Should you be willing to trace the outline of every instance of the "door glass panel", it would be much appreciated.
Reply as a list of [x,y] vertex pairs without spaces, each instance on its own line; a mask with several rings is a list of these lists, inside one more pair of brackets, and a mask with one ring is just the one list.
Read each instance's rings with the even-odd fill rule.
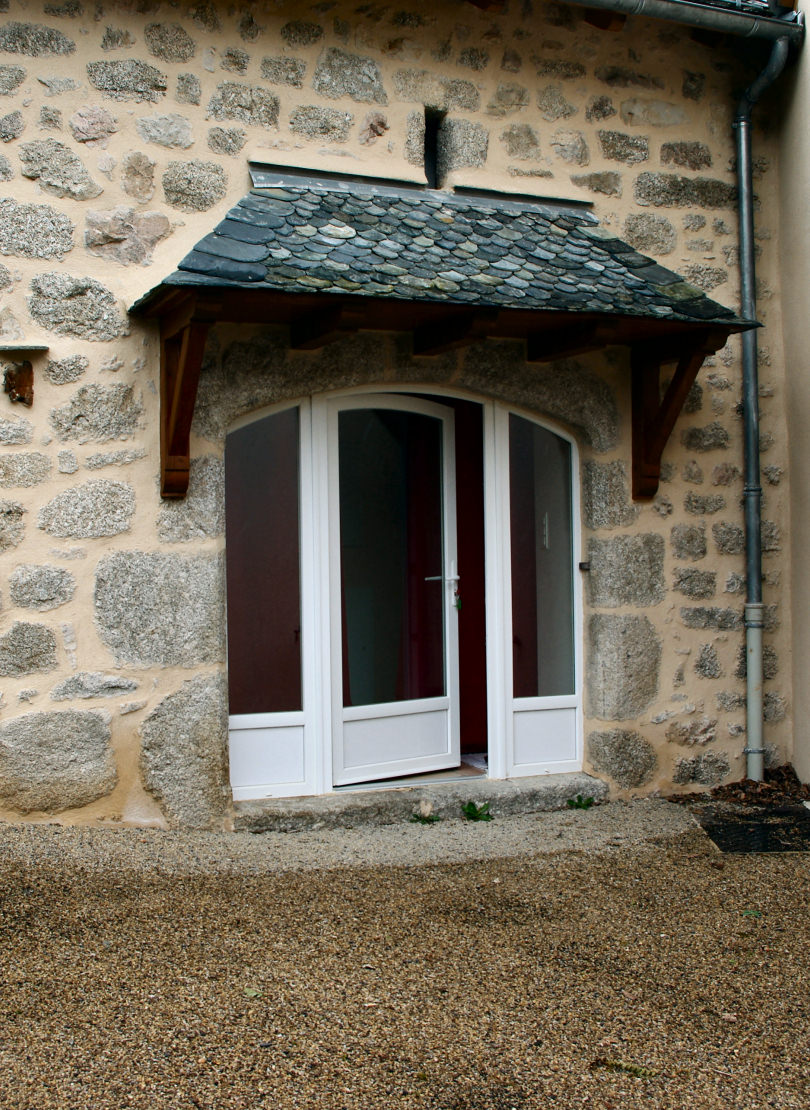
[[571,445],[562,438],[532,422],[510,414],[510,493],[513,655],[513,685],[515,698],[573,694],[575,690],[573,616],[573,534],[571,484]]
[[231,714],[291,711],[302,709],[301,658],[299,499],[299,409],[292,408],[256,421],[229,434],[226,441],[226,558],[229,697]]
[[442,422],[431,416],[383,409],[351,409],[338,414],[339,447],[341,598],[344,706],[360,706],[444,695],[444,606],[442,514]]

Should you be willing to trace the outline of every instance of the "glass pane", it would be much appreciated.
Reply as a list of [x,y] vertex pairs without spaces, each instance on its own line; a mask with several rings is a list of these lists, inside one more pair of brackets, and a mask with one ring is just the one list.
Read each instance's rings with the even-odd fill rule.
[[299,410],[294,408],[267,417],[229,434],[226,441],[226,552],[229,697],[231,714],[290,711],[302,709],[299,526]]
[[344,704],[358,706],[437,696],[444,693],[444,655],[443,632],[444,604],[442,522],[442,422],[424,415],[380,409],[342,411],[339,415],[340,532]]
[[513,413],[510,417],[510,492],[513,642],[513,685],[515,698],[574,694],[573,579],[573,536],[571,486],[571,447],[563,438]]

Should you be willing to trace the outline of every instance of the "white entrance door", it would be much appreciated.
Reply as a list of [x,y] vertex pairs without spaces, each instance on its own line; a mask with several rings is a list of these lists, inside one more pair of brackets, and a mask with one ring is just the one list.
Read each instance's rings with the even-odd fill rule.
[[332,708],[332,775],[336,786],[459,766],[458,669],[458,583],[455,520],[454,425],[452,408],[414,398],[381,394],[313,402],[325,406],[327,440],[328,538]]

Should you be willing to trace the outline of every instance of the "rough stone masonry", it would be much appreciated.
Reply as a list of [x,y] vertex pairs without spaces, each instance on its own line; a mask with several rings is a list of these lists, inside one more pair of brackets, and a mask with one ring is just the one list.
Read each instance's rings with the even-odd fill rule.
[[[705,364],[664,455],[664,480],[653,504],[633,504],[629,494],[630,425],[627,353],[619,349],[531,368],[519,344],[487,342],[416,363],[404,337],[366,333],[315,352],[291,352],[284,329],[214,327],[210,333],[193,432],[191,486],[185,502],[164,505],[158,495],[158,338],[154,326],[128,317],[127,306],[162,279],[249,188],[247,159],[424,183],[425,113],[439,113],[439,173],[451,185],[588,201],[603,224],[732,308],[738,301],[735,187],[730,120],[736,94],[754,74],[734,45],[705,45],[678,26],[631,18],[618,34],[600,31],[563,3],[512,4],[503,14],[460,3],[380,5],[259,3],[246,10],[218,3],[90,5],[2,0],[0,7],[0,361],[14,363],[13,344],[34,343],[35,397],[30,410],[0,401],[0,816],[221,828],[231,823],[226,730],[223,446],[231,422],[274,401],[380,380],[447,385],[519,406],[574,433],[580,458],[581,551],[592,567],[583,589],[585,768],[605,778],[617,796],[712,784],[742,773],[744,679],[739,666],[743,595],[739,341],[733,340]],[[783,661],[789,634],[789,598],[779,562],[788,506],[780,333],[767,328],[762,336],[762,444],[765,469],[768,748],[770,759],[790,759],[791,692]],[[773,138],[756,131],[759,272],[766,325],[779,291],[773,196],[779,172]]]

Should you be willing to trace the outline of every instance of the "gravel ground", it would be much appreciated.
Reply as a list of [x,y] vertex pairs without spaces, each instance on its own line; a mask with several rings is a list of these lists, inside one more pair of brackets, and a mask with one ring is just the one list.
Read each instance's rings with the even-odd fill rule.
[[0,825],[0,1106],[5,1110],[71,1110],[276,1108],[490,1110],[541,1108],[745,1108],[810,1106],[810,968],[810,865],[807,856],[720,856],[684,809],[656,801],[471,824],[461,822],[289,834],[188,836],[154,831]]

